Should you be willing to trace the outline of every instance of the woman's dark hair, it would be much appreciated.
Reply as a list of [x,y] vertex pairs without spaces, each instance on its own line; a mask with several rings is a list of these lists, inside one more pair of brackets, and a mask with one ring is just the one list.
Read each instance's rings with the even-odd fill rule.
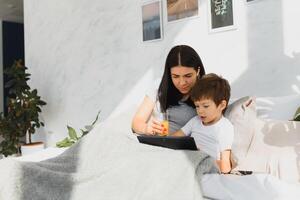
[[[202,62],[199,56],[196,51],[192,48],[186,45],[179,45],[172,48],[169,53],[166,59],[165,67],[163,75],[158,91],[158,99],[160,103],[161,111],[164,112],[171,106],[178,105],[178,102],[182,99],[183,95],[174,85],[171,78],[171,68],[177,66],[181,66],[194,68],[196,71],[201,70],[197,78],[201,78],[205,74],[205,70]],[[194,105],[190,98],[185,102],[190,106],[194,107]]]

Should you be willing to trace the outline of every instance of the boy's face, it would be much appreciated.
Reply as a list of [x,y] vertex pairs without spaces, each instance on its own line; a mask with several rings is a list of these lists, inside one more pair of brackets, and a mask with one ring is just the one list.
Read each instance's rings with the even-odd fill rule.
[[213,100],[205,98],[206,99],[201,99],[193,102],[195,104],[198,116],[201,118],[203,124],[206,125],[211,125],[218,121],[221,117],[222,115],[222,111],[225,109],[226,105],[226,101],[224,100],[217,106]]

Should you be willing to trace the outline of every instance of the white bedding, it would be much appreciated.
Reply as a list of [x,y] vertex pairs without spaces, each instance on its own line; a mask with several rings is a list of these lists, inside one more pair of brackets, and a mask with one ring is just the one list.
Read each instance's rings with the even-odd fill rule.
[[52,158],[57,156],[64,152],[67,148],[62,148],[50,147],[45,149],[44,149],[35,153],[24,156],[18,157],[13,158],[16,160],[23,161],[37,162]]
[[[194,199],[202,199],[200,181],[203,174],[210,173],[217,173],[213,160],[203,152],[185,151],[178,151],[141,144],[127,137],[127,133],[130,133],[130,118],[125,117],[104,122],[95,127],[91,132],[77,143],[56,157],[39,162],[21,162],[11,159],[0,159],[0,199],[5,200],[19,200],[62,199],[68,200],[97,199],[113,200],[117,199],[140,200],[158,200],[165,199],[169,200]],[[122,122],[126,120],[128,127],[122,126],[116,126],[116,122]],[[36,154],[32,156],[38,159]]]
[[[207,174],[204,175],[201,183],[204,196],[208,199],[237,200],[256,200],[260,199],[267,200],[300,200],[300,185],[287,183],[267,174],[254,174],[245,176],[229,175]],[[60,155],[66,148],[57,148],[51,147],[42,151],[29,155],[21,157],[14,158],[21,161],[29,161],[36,162],[44,160],[55,157],[56,155]]]
[[228,175],[208,174],[203,177],[201,182],[203,191],[203,195],[212,199],[233,200],[260,200],[258,199],[267,200],[300,200],[300,184],[290,184],[280,180],[279,179],[267,174],[255,174],[243,176],[233,175]]
[[[202,188],[202,193],[207,199],[240,200],[260,200],[258,199],[267,200],[300,200],[300,184],[292,184],[279,180],[279,179],[267,174],[256,174],[244,176],[229,175],[209,174],[205,174],[202,178],[201,182]],[[36,162],[44,160],[55,157],[56,155],[60,155],[65,149],[53,148],[49,148],[40,152],[30,155],[22,157],[15,159],[22,161],[32,161]],[[122,118],[118,120],[124,122],[121,124],[130,124],[130,119],[133,117],[128,114]],[[128,134],[127,136],[130,141],[135,140],[137,141],[133,134]],[[150,183],[151,187],[155,187],[156,183]],[[90,148],[86,148],[85,152],[90,151]],[[172,173],[172,169],[168,172]],[[94,158],[98,157],[95,154]],[[153,188],[152,192],[156,190]],[[127,129],[131,129],[128,126]],[[140,174],[138,171],[136,174]],[[104,141],[100,142],[103,143]]]

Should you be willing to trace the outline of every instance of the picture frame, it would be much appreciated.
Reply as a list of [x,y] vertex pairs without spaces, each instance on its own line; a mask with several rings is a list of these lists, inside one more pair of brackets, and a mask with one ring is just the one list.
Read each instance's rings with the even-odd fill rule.
[[163,27],[162,23],[163,19],[162,14],[162,4],[161,0],[153,0],[151,1],[147,1],[142,3],[142,33],[143,31],[142,37],[142,41],[145,42],[149,42],[161,40],[163,39]]
[[209,32],[212,33],[224,31],[232,30],[236,29],[235,5],[235,0],[208,0],[208,8]]
[[167,23],[170,23],[182,21],[188,19],[195,18],[199,16],[199,0],[166,0],[166,18]]

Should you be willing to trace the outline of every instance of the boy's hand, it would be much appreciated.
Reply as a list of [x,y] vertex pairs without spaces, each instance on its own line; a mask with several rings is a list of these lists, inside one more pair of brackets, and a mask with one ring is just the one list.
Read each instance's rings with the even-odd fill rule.
[[220,155],[221,159],[216,161],[221,173],[225,173],[225,174],[230,172],[231,170],[231,163],[230,158],[231,154],[231,150],[226,150],[220,153],[222,154]]
[[170,135],[170,136],[174,136],[181,137],[186,136],[181,129],[171,134]]

